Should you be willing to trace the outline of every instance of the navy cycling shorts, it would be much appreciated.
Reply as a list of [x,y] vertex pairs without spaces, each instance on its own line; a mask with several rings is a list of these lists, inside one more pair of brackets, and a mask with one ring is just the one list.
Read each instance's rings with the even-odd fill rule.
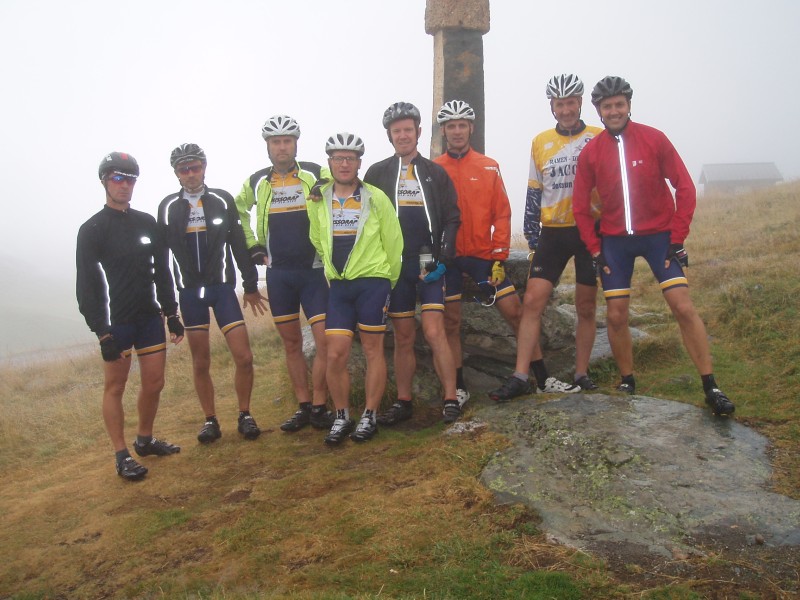
[[664,265],[670,244],[670,232],[661,232],[657,234],[624,236],[603,236],[602,241],[602,253],[611,272],[610,276],[602,272],[601,279],[606,300],[617,298],[630,298],[631,282],[635,259],[640,256],[644,257],[663,292],[676,287],[688,287],[688,282],[678,261],[673,259],[666,269]]
[[145,356],[166,350],[166,339],[163,316],[157,314],[139,317],[132,323],[115,324],[111,326],[110,332],[125,357],[129,357],[132,353],[130,348],[134,348],[137,356]]
[[[472,257],[461,257],[455,258],[445,274],[446,284],[445,302],[461,301],[463,290],[463,274],[469,275],[478,286],[484,286],[490,278],[492,266],[495,261]],[[507,295],[515,293],[515,288],[512,282],[507,277],[497,286],[495,296],[498,301]]]
[[387,310],[391,291],[391,285],[389,279],[372,277],[352,280],[334,280],[330,282],[330,292],[326,323],[326,335],[348,335],[353,337],[357,329],[362,333],[384,333],[386,329]]
[[322,268],[304,269],[282,268],[275,268],[269,267],[266,274],[267,290],[271,312],[276,325],[299,320],[299,315],[301,306],[308,323],[312,325],[316,323],[325,321],[329,295],[329,287]]
[[213,310],[216,321],[221,331],[226,334],[233,329],[245,324],[243,316],[233,284],[216,284],[208,286],[184,289],[179,292],[179,301],[184,325],[187,331],[208,331],[210,324],[210,310]]
[[418,257],[412,256],[408,257],[404,256],[400,276],[391,294],[388,312],[390,318],[411,318],[415,316],[416,303],[418,298],[421,306],[421,311],[444,311],[444,278],[428,283],[422,281],[419,277],[421,272]]

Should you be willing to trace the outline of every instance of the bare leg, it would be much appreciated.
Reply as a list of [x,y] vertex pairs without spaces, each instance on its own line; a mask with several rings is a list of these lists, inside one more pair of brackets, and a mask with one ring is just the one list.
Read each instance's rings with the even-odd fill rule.
[[705,327],[692,302],[689,293],[689,289],[685,287],[677,287],[664,292],[664,297],[677,321],[682,335],[684,344],[694,364],[701,375],[711,374],[713,369],[708,341]]
[[249,411],[254,378],[253,363],[253,357],[249,342],[248,332],[245,326],[239,326],[227,332],[225,338],[232,355],[235,364],[234,383],[238,401],[239,411]]
[[209,332],[205,330],[187,330],[186,334],[189,344],[192,358],[194,386],[205,417],[215,415],[215,392],[213,382],[210,375],[210,351]]
[[423,334],[432,351],[434,367],[441,383],[445,399],[454,400],[456,397],[455,364],[445,330],[445,321],[443,313],[438,311],[424,311],[421,316]]
[[342,409],[349,408],[350,378],[347,365],[352,345],[352,337],[345,335],[329,335],[327,339],[327,360],[326,377],[329,390],[336,409]]
[[387,376],[387,369],[384,351],[384,334],[366,334],[362,332],[360,338],[366,361],[365,390],[365,398],[366,409],[376,411],[379,407],[385,388]]
[[299,320],[286,323],[276,324],[276,328],[283,342],[285,351],[287,368],[296,399],[300,403],[311,403],[311,397],[308,382],[308,370],[302,350],[302,335]]
[[166,360],[166,350],[143,356],[137,357],[139,365],[141,380],[141,385],[137,402],[139,417],[138,435],[145,436],[152,436],[153,426],[158,408],[161,392],[164,386],[164,376]]
[[629,310],[630,298],[615,298],[607,300],[607,329],[609,341],[616,363],[621,375],[625,376],[633,373],[633,363],[632,340],[629,328]]
[[394,367],[398,399],[412,400],[412,383],[416,368],[416,357],[414,351],[414,343],[416,335],[416,322],[414,318],[393,318],[392,323],[394,334]]
[[575,301],[577,316],[576,339],[576,373],[588,373],[589,362],[596,334],[596,305],[597,287],[591,286],[576,283]]
[[126,449],[124,434],[124,410],[122,401],[132,359],[128,357],[112,362],[104,362],[104,389],[102,401],[102,413],[106,429],[116,452]]

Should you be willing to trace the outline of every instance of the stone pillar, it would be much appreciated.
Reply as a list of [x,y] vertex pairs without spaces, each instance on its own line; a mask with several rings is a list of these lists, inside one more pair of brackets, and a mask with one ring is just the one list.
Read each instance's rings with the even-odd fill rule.
[[483,154],[485,150],[485,108],[482,36],[490,30],[489,0],[426,0],[425,25],[426,33],[434,36],[434,70],[432,132],[430,156],[433,158],[443,153],[445,147],[435,115],[444,102],[456,99],[465,100],[476,112],[475,129],[470,145]]

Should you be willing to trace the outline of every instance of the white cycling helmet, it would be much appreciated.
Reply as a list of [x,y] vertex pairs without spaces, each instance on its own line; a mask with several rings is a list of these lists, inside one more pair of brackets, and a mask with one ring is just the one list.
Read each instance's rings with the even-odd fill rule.
[[549,81],[546,88],[546,95],[548,99],[559,99],[574,96],[582,96],[584,92],[584,87],[583,83],[577,75],[571,74],[563,74],[552,77]]
[[328,138],[325,148],[326,153],[330,156],[333,151],[340,150],[344,150],[353,151],[357,153],[360,158],[364,153],[365,149],[363,140],[357,135],[345,132],[335,134]]
[[266,120],[262,128],[262,136],[265,140],[271,137],[276,136],[288,135],[296,138],[300,138],[300,129],[298,124],[292,117],[285,115],[275,115]]
[[463,119],[474,121],[475,119],[475,115],[474,111],[469,104],[461,100],[452,100],[445,103],[440,109],[437,115],[437,122],[441,125],[448,121]]

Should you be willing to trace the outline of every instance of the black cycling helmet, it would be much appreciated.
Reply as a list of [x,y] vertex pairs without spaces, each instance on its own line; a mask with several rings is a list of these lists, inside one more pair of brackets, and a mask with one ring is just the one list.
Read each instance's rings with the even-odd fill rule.
[[346,132],[342,132],[329,137],[326,143],[325,150],[329,156],[336,150],[343,150],[354,151],[360,158],[364,153],[365,149],[363,140],[357,135]]
[[633,92],[631,86],[624,78],[617,76],[607,76],[597,82],[592,91],[591,98],[592,103],[597,107],[603,99],[619,95],[624,95],[630,103]]
[[171,152],[170,163],[173,169],[180,163],[192,160],[200,160],[205,165],[207,161],[205,153],[197,144],[191,143],[184,143],[177,147]]
[[401,101],[393,104],[384,112],[382,124],[383,123],[384,128],[388,129],[391,123],[398,120],[411,118],[418,127],[421,121],[421,116],[418,108],[414,105],[410,103]]
[[546,87],[546,95],[548,99],[560,99],[575,96],[582,96],[584,92],[584,84],[577,75],[571,74],[563,74],[555,76],[550,79]]
[[115,152],[111,152],[104,157],[101,162],[98,169],[98,175],[101,180],[110,172],[115,172],[127,176],[137,178],[140,173],[139,166],[135,158],[127,153]]

